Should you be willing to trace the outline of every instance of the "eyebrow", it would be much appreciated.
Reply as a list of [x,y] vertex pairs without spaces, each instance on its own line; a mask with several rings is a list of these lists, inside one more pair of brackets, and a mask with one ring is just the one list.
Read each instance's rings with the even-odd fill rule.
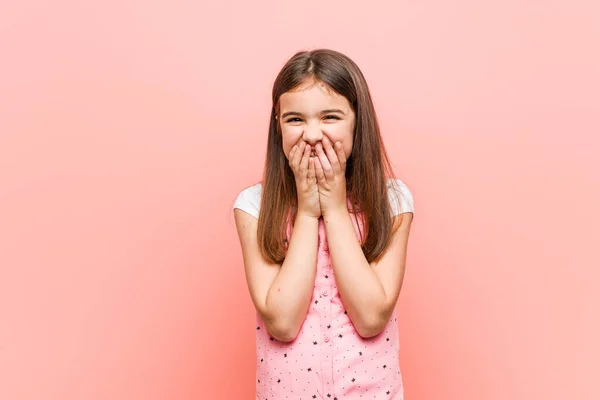
[[[335,113],[339,113],[343,115],[345,115],[344,111],[343,111],[340,109],[327,109],[321,111],[320,114]],[[284,113],[281,117],[282,119],[288,116],[295,115],[300,116],[304,115],[302,113],[295,111],[291,111]]]

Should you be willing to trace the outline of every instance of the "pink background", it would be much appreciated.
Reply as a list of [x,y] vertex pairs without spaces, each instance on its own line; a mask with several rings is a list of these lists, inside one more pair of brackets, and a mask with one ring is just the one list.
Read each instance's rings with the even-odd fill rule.
[[596,1],[367,1],[302,1],[214,2],[121,0],[100,2],[62,1],[4,1],[0,13],[0,400],[254,399],[254,310],[248,293],[231,208],[238,191],[260,179],[264,158],[272,81],[285,60],[301,48],[330,47],[348,54],[360,65],[370,84],[388,149],[398,174],[414,192],[416,210],[404,287],[400,299],[402,361],[407,399],[482,400],[499,399],[598,400],[599,308],[600,144],[600,7]]

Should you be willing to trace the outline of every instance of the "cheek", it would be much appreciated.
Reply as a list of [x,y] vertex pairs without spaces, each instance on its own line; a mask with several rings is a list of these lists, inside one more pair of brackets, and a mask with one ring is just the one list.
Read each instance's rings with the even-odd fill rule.
[[352,151],[353,141],[353,131],[351,125],[343,125],[339,124],[341,125],[335,127],[335,129],[331,129],[328,133],[328,138],[334,142],[338,141],[342,142],[343,148],[347,159]]
[[346,157],[346,159],[348,159],[352,151],[352,147],[353,143],[352,142],[352,138],[349,139],[349,140],[345,142],[343,146],[344,148],[344,153]]
[[284,153],[286,156],[286,158],[289,158],[289,153],[294,145],[297,144],[302,135],[302,130],[297,127],[285,127],[287,128],[282,128],[281,132],[282,136],[282,145]]

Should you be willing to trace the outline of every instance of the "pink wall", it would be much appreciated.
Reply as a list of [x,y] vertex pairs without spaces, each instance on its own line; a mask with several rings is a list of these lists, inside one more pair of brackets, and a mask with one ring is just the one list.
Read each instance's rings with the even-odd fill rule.
[[263,163],[271,83],[285,60],[300,48],[332,47],[348,54],[361,66],[371,85],[386,142],[399,176],[412,188],[417,209],[411,238],[406,279],[400,300],[402,353],[407,399],[483,400],[507,399],[598,400],[599,318],[600,185],[599,181],[600,85],[600,7],[596,1],[439,1],[368,2],[369,8],[357,1],[245,2],[119,1],[3,2],[0,13],[0,400],[253,399],[254,313],[245,282],[240,251],[230,208],[238,191],[259,179]]

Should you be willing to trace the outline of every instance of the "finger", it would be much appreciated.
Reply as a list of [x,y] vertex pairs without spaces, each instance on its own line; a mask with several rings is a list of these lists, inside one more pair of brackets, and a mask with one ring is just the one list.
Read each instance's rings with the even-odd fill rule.
[[318,144],[317,147],[317,154],[321,165],[323,170],[326,177],[332,177],[333,175],[333,169],[328,158],[323,149],[322,144]]
[[312,156],[310,159],[309,157],[308,175],[308,179],[309,183],[314,183],[316,175],[315,168],[315,160]]
[[346,166],[346,158],[342,143],[338,141],[338,142],[335,143],[335,147],[338,158],[342,171],[344,171]]
[[308,161],[310,157],[311,147],[309,144],[306,144],[300,165],[300,169],[304,174],[308,168]]
[[293,167],[294,170],[297,170],[299,167],[300,161],[302,157],[304,150],[305,142],[302,142],[298,145],[296,145],[296,149],[294,155],[294,157],[291,163]]
[[322,165],[321,164],[319,158],[315,158],[314,164],[315,166],[315,172],[316,178],[318,183],[322,185],[326,184],[327,182]]
[[297,145],[294,145],[290,151],[288,155],[288,162],[291,164],[294,157],[295,152],[297,151],[298,147]]
[[324,148],[331,165],[333,170],[337,171],[341,170],[341,167],[336,152],[332,146],[332,144],[328,138],[325,138],[324,143]]

